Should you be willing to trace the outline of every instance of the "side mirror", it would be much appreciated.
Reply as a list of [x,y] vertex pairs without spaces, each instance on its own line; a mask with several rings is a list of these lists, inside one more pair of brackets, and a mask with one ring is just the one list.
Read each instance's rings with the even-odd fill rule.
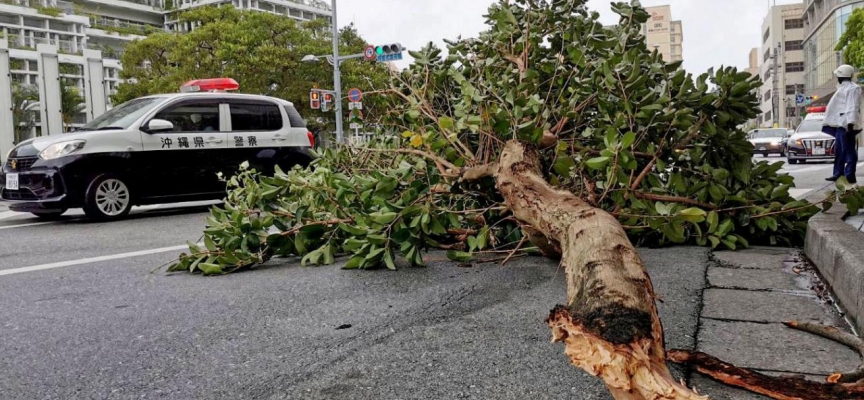
[[148,122],[145,128],[141,129],[147,133],[156,133],[160,132],[171,131],[174,129],[174,125],[170,121],[159,119],[153,119]]

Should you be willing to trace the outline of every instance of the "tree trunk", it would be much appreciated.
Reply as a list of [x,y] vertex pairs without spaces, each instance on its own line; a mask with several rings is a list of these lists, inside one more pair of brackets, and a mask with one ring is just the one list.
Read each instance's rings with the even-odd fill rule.
[[657,313],[654,290],[641,260],[617,219],[602,210],[591,206],[571,193],[553,189],[543,177],[538,150],[517,141],[509,141],[501,154],[497,179],[497,186],[507,205],[521,225],[529,227],[530,238],[545,249],[560,249],[562,265],[565,269],[568,289],[566,306],[556,306],[547,320],[553,333],[553,342],[565,342],[565,352],[573,364],[602,379],[616,399],[708,399],[675,382],[666,364],[662,327]]

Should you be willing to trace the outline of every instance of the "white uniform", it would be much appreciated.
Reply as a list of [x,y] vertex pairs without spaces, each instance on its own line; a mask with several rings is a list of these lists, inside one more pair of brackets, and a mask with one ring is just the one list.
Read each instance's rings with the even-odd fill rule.
[[849,81],[846,81],[841,84],[829,103],[826,110],[823,125],[836,128],[839,127],[845,128],[851,124],[855,125],[854,129],[861,129],[860,110],[862,91],[861,87]]

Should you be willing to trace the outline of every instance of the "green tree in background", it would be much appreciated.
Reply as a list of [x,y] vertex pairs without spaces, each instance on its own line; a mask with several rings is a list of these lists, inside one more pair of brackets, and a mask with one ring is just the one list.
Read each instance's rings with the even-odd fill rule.
[[15,83],[12,87],[12,101],[13,105],[12,110],[13,115],[14,137],[14,143],[20,143],[23,139],[23,133],[28,127],[22,127],[22,124],[28,125],[31,121],[31,116],[39,112],[38,104],[39,100],[38,88],[35,86]]
[[845,62],[860,70],[864,67],[864,9],[858,7],[850,16],[846,25],[846,30],[839,40],[835,48],[836,51],[842,51]]
[[70,125],[73,123],[74,116],[84,111],[85,107],[84,99],[79,90],[71,83],[64,81],[60,84],[61,106],[61,116],[65,131],[68,130]]
[[[239,82],[243,93],[266,94],[293,102],[312,126],[321,129],[332,128],[334,113],[309,110],[308,91],[316,85],[323,89],[333,89],[332,68],[326,61],[315,63],[304,63],[300,60],[307,55],[324,55],[332,53],[331,36],[326,20],[319,20],[300,23],[288,17],[261,12],[237,10],[231,6],[219,7],[205,7],[178,14],[180,21],[197,25],[193,31],[182,33],[157,33],[129,45],[122,59],[124,67],[120,77],[132,81],[120,85],[113,101],[117,104],[146,95],[161,93],[176,93],[184,82],[194,79],[221,77],[231,77]],[[384,88],[389,80],[389,72],[385,65],[350,59],[342,65],[343,90],[356,86],[367,93]],[[342,29],[340,53],[344,55],[361,53],[367,44],[353,27],[349,26]],[[373,94],[363,99],[367,115],[374,115],[379,102]]]

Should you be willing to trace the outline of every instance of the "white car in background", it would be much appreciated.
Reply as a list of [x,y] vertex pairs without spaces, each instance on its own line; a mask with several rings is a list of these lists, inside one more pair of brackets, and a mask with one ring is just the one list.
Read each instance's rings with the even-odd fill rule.
[[822,132],[824,113],[813,113],[807,115],[794,134],[789,139],[786,144],[786,151],[787,159],[790,164],[794,164],[803,163],[809,161],[834,161],[834,137]]

